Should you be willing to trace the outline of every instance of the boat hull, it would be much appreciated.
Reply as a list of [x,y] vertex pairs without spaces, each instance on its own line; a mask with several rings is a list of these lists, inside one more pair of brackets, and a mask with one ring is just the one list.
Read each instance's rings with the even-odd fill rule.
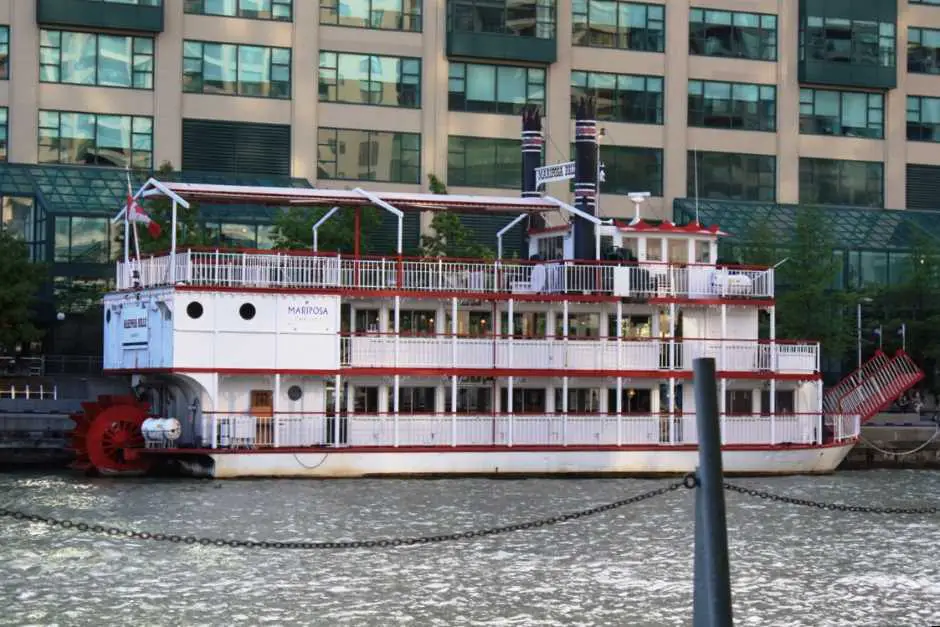
[[[584,450],[545,449],[537,450],[464,450],[456,449],[390,450],[386,449],[373,451],[344,449],[332,450],[259,451],[208,453],[213,463],[209,474],[215,478],[277,477],[341,478],[392,476],[464,476],[471,475],[562,476],[585,475],[646,476],[683,474],[695,470],[700,456],[696,447],[678,449],[630,450],[626,449]],[[777,475],[824,474],[834,472],[855,443],[841,444],[822,447],[735,448],[723,450],[723,469],[727,475]]]

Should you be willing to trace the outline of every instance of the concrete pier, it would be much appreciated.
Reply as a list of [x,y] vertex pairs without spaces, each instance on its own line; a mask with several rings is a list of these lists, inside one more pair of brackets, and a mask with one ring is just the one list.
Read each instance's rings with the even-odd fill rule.
[[856,447],[850,452],[840,469],[900,468],[915,469],[940,469],[940,434],[937,433],[938,423],[932,420],[932,416],[912,414],[893,414],[879,414],[861,429],[862,438]]

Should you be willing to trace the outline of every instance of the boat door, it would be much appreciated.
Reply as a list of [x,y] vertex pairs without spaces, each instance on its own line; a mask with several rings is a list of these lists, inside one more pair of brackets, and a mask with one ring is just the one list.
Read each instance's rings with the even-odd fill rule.
[[274,442],[273,423],[273,391],[269,390],[252,390],[250,393],[250,413],[256,420],[255,446],[272,446]]

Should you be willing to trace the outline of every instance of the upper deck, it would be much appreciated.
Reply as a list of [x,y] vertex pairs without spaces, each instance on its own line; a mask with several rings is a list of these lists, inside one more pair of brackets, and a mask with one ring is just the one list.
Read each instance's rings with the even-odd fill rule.
[[558,260],[550,261],[422,259],[397,257],[357,257],[296,251],[250,251],[186,250],[172,255],[163,255],[117,263],[117,290],[180,285],[227,289],[315,290],[370,293],[395,291],[447,296],[460,294],[518,296],[535,299],[541,296],[593,296],[613,299],[714,301],[725,300],[762,302],[774,298],[774,270],[752,267],[686,263]]

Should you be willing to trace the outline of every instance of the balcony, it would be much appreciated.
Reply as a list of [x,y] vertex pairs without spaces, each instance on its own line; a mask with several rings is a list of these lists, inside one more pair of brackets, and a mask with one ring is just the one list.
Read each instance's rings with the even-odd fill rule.
[[163,0],[139,0],[135,3],[119,2],[107,2],[103,0],[37,0],[37,23],[41,26],[90,28],[95,29],[108,29],[147,33],[161,33],[164,29],[164,13]]
[[193,286],[232,288],[334,289],[369,292],[396,290],[419,292],[438,292],[444,297],[459,294],[495,294],[527,296],[593,295],[642,301],[659,299],[700,300],[728,299],[737,301],[773,299],[774,293],[774,269],[694,264],[593,262],[462,261],[441,259],[385,258],[357,258],[296,252],[232,252],[187,250],[176,254],[175,258],[165,255],[117,263],[117,289],[133,289],[138,281],[143,288],[183,284]]
[[[366,447],[411,446],[431,447],[479,446],[658,446],[697,445],[696,416],[691,413],[674,415],[556,414],[523,415],[515,414],[491,415],[447,413],[417,415],[387,414],[352,415],[336,418],[319,414],[279,414],[272,416],[233,415],[221,414],[204,414],[200,428],[209,446],[216,449],[348,446]],[[819,444],[825,442],[852,442],[859,435],[859,417],[850,415],[824,415],[816,413],[761,415],[721,415],[720,420],[723,445]],[[340,443],[332,441],[335,432],[342,434]]]
[[519,370],[520,374],[539,370],[541,374],[566,373],[602,373],[606,376],[628,372],[649,374],[691,370],[694,358],[715,358],[717,371],[729,373],[770,373],[810,376],[819,371],[819,345],[815,343],[751,340],[689,339],[685,338],[640,340],[609,338],[589,340],[574,340],[557,337],[541,338],[478,337],[432,336],[397,336],[390,334],[349,335],[342,338],[342,366],[348,368],[425,368],[473,370]]
[[446,53],[448,57],[492,59],[500,61],[519,61],[549,65],[557,59],[555,8],[554,0],[525,0],[513,3],[489,2],[482,0],[449,0],[448,5]]

